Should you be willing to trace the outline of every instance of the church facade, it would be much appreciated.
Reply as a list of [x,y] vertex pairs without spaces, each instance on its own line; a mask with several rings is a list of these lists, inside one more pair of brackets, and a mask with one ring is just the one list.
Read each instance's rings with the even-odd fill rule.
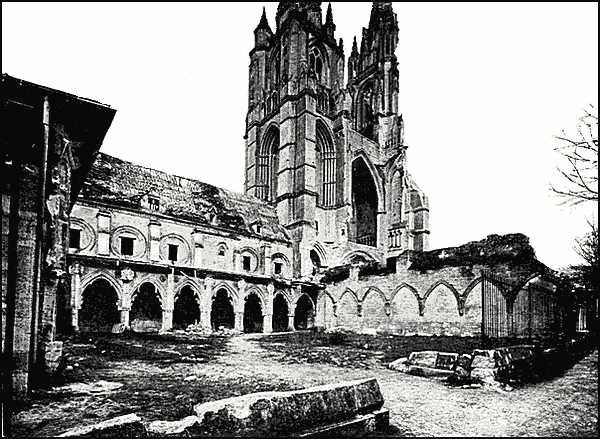
[[406,250],[423,251],[428,249],[428,200],[407,171],[402,115],[398,113],[398,23],[391,2],[374,2],[368,28],[363,29],[360,51],[355,39],[349,58],[345,59],[342,39],[336,40],[331,5],[322,19],[321,2],[280,2],[273,32],[264,13],[254,33],[255,46],[250,53],[248,110],[246,121],[244,194],[234,193],[197,181],[150,169],[100,153],[92,167],[71,214],[69,253],[71,288],[65,307],[63,325],[77,330],[108,329],[117,322],[136,330],[170,330],[194,323],[209,331],[228,326],[237,330],[271,332],[328,325],[335,313],[319,275],[331,267],[372,263],[384,265]]

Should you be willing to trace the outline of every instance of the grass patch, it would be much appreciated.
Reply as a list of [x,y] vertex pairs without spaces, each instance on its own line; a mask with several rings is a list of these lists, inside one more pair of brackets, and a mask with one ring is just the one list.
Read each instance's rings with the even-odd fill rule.
[[290,362],[322,363],[331,364],[343,367],[355,367],[369,368],[373,366],[373,360],[385,364],[402,357],[406,357],[413,351],[431,350],[447,352],[468,353],[474,349],[491,348],[506,345],[506,340],[485,341],[477,337],[427,336],[368,335],[349,333],[329,333],[321,331],[306,331],[271,336],[260,339],[261,348],[283,354],[283,361]]

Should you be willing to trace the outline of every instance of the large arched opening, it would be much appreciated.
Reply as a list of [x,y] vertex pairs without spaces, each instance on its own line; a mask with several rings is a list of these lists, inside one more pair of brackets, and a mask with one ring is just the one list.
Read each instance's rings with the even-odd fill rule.
[[353,211],[352,232],[351,240],[357,243],[377,247],[377,221],[378,199],[376,186],[372,175],[365,161],[361,156],[353,161],[352,168],[352,203]]
[[289,330],[288,326],[289,318],[288,320],[289,311],[287,302],[283,295],[284,294],[277,294],[273,301],[273,323],[272,321],[273,332],[281,332]]
[[118,301],[118,295],[115,289],[109,282],[104,279],[98,279],[89,285],[83,290],[82,297],[82,305],[79,311],[79,327],[81,331],[88,332],[110,332],[114,324],[119,323],[120,317],[117,305]]
[[266,201],[274,201],[277,196],[277,178],[279,150],[279,131],[276,127],[272,126],[265,134],[257,151],[256,160],[256,180],[255,195],[259,198]]
[[132,330],[136,332],[152,332],[159,331],[162,326],[162,309],[157,288],[151,282],[144,282],[139,286],[132,304],[130,315],[131,325]]
[[217,291],[213,299],[211,310],[211,326],[213,330],[217,330],[222,327],[230,329],[234,327],[235,321],[234,309],[233,307],[232,300],[227,291],[223,287]]
[[180,291],[174,303],[173,316],[173,329],[183,329],[192,324],[197,323],[200,318],[200,309],[193,290],[190,286],[186,285]]
[[294,325],[295,329],[311,329],[314,325],[314,315],[315,315],[313,303],[311,299],[304,293],[299,299],[296,305],[294,316]]
[[244,311],[244,332],[251,333],[262,332],[263,327],[262,308],[260,299],[257,294],[251,293],[245,298]]
[[321,121],[317,121],[316,128],[316,163],[317,205],[323,207],[331,207],[336,205],[336,154],[331,137],[324,125]]

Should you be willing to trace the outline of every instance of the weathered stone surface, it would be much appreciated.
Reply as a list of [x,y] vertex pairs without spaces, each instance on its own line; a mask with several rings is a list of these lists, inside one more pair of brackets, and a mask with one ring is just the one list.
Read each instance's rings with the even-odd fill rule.
[[496,363],[494,354],[494,350],[473,350],[473,358],[471,364],[471,368],[496,368]]
[[114,325],[113,324],[111,331],[111,333],[116,334],[121,334],[125,331],[126,327],[127,326],[123,323],[118,323]]
[[481,368],[477,367],[472,369],[470,375],[472,380],[486,384],[490,385],[491,384],[496,384],[497,368]]
[[152,436],[157,436],[161,437],[168,436],[186,436],[189,428],[199,423],[198,416],[188,416],[178,421],[155,421],[150,423],[148,427],[148,433]]
[[437,359],[438,351],[418,351],[416,352],[412,352],[409,356],[409,361],[408,361],[410,365],[415,365],[429,367],[434,367]]
[[161,330],[162,325],[160,321],[135,319],[131,323],[131,327],[132,331],[137,332],[157,332]]
[[49,374],[53,374],[57,371],[60,366],[62,357],[63,349],[63,341],[55,341],[51,342],[44,343],[44,368],[45,372]]
[[147,436],[146,430],[141,421],[140,417],[135,414],[130,414],[121,416],[96,424],[74,428],[58,436],[59,437],[98,437],[133,438],[141,438]]
[[407,371],[408,373],[408,366],[407,361],[408,363],[408,358],[406,357],[402,357],[390,363],[388,366],[390,369],[406,373]]
[[315,387],[296,391],[282,392],[262,392],[196,405],[194,409],[200,421],[194,429],[194,433],[209,435],[246,435],[271,436],[281,434],[291,434],[312,428],[349,419],[361,414],[365,414],[381,408],[384,402],[376,378]]

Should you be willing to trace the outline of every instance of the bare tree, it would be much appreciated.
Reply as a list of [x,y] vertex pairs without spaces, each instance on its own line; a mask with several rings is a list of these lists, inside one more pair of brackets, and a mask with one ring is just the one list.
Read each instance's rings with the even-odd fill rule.
[[555,137],[562,143],[554,149],[563,157],[563,164],[556,168],[562,177],[559,185],[551,184],[551,190],[563,200],[563,204],[577,205],[584,202],[593,201],[598,202],[598,116],[596,107],[590,104],[589,109],[584,109],[584,115],[580,117],[577,126],[577,134],[576,138],[570,138],[563,130],[561,135]]
[[600,257],[599,258],[598,235],[598,226],[593,221],[587,220],[591,230],[587,234],[580,238],[576,239],[576,243],[575,250],[580,257],[590,266],[598,266]]

